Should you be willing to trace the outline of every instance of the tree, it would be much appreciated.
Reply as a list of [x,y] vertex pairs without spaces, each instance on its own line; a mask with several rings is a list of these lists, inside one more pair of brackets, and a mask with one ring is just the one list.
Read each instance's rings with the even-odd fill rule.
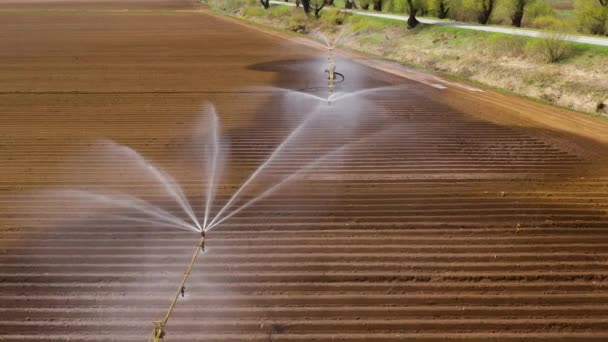
[[381,12],[382,10],[382,0],[373,0],[373,10],[376,11]]
[[416,13],[418,9],[416,5],[415,0],[407,0],[408,7],[409,11],[409,15],[407,23],[409,28],[415,28],[419,23],[419,22],[416,17]]
[[301,0],[301,2],[303,9],[306,14],[309,14],[310,12],[310,1],[312,0]]
[[439,19],[444,19],[448,17],[448,14],[450,7],[448,7],[447,0],[435,0],[435,4],[436,8],[435,7],[436,14]]
[[575,2],[575,7],[579,29],[584,32],[599,35],[608,35],[608,0],[598,0],[597,2],[594,0],[579,0]]
[[314,11],[315,18],[319,19],[321,10],[325,7],[327,1],[323,0],[306,0],[309,4],[309,11],[312,10]]
[[509,6],[508,10],[512,25],[516,27],[521,27],[524,14],[526,6],[534,0],[512,0],[512,2]]
[[356,6],[355,0],[346,0],[345,3],[345,9],[357,9],[357,4]]
[[477,19],[480,24],[486,24],[488,23],[494,9],[495,3],[496,0],[476,0],[477,10]]
[[427,15],[429,11],[429,4],[428,0],[414,0],[414,5],[416,8],[417,9],[417,13],[416,14],[423,16]]
[[269,1],[271,0],[260,0],[261,3],[264,8],[264,9],[268,9],[270,5]]
[[325,4],[328,6],[332,6],[333,8],[334,4],[334,0],[325,0]]

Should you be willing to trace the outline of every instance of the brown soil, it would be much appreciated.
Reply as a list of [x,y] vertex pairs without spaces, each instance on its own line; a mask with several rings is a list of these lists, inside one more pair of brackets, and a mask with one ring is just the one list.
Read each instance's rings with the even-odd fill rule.
[[195,0],[130,0],[126,1],[118,0],[0,0],[0,9],[50,9],[54,10],[65,9],[104,10],[122,10],[126,9],[135,10],[181,10],[198,9],[201,5],[199,1]]
[[[210,233],[207,251],[201,256],[167,330],[167,341],[512,341],[604,341],[608,339],[608,179],[603,177],[606,123],[577,114],[491,92],[477,93],[454,87],[442,90],[384,71],[341,58],[337,64],[347,77],[343,90],[392,85],[401,86],[368,96],[377,108],[361,107],[366,125],[355,131],[353,139],[368,137],[300,182],[244,211]],[[91,144],[105,137],[131,146],[173,173],[193,198],[200,193],[198,165],[184,157],[195,152],[189,141],[204,100],[216,104],[231,148],[231,157],[218,199],[220,204],[289,132],[288,115],[277,93],[250,87],[276,85],[296,89],[323,85],[322,56],[312,48],[199,12],[0,12],[0,317],[0,339],[16,341],[111,340],[142,341],[165,310],[197,240],[195,234],[114,220],[102,215],[85,218],[67,215],[77,207],[44,199],[39,190],[84,181],[112,187],[118,180],[104,178],[102,170],[124,171],[125,159],[103,164],[90,158]],[[339,142],[340,136],[311,132],[316,149],[300,147],[274,167],[273,176],[288,171],[293,164]],[[132,179],[127,187],[151,199],[150,183]],[[133,0],[124,6],[139,6],[145,3]],[[85,8],[95,5],[84,1],[76,4]],[[180,3],[165,1],[171,9]]]

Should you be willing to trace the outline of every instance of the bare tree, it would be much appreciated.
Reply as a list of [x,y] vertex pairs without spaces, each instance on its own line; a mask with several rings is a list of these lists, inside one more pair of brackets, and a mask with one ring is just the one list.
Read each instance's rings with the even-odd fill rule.
[[409,28],[415,28],[419,23],[419,22],[416,17],[416,12],[417,14],[418,9],[416,5],[415,0],[407,0],[407,2],[409,10],[409,15],[407,23]]
[[488,23],[494,9],[495,4],[496,0],[476,0],[478,7],[478,13],[477,18],[479,23],[482,24],[486,24]]
[[309,4],[309,11],[312,10],[314,11],[315,18],[319,18],[321,10],[325,7],[326,3],[325,0],[307,0]]
[[260,0],[261,3],[264,8],[264,9],[268,9],[270,5],[269,1],[271,0]]
[[511,0],[513,1],[509,9],[509,13],[512,24],[512,26],[521,27],[525,9],[528,4],[535,0]]

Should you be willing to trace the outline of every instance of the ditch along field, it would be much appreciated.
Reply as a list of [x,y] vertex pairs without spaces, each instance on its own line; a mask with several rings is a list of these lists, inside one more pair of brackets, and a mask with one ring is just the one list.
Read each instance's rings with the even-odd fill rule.
[[[337,105],[330,111],[353,111],[352,121],[330,120],[332,127],[307,130],[264,176],[269,185],[296,165],[348,140],[351,144],[287,187],[244,211],[209,232],[206,252],[200,256],[167,328],[167,341],[608,341],[608,180],[605,176],[605,122],[503,95],[473,92],[456,87],[441,90],[340,58],[336,65],[346,76],[343,91],[400,85],[351,98],[348,105]],[[192,140],[204,101],[215,103],[231,151],[214,212],[291,131],[294,121],[311,106],[307,101],[291,101],[270,85],[296,89],[323,86],[324,57],[320,51],[207,14],[193,11],[107,11],[107,3],[73,1],[64,3],[35,2],[37,8],[84,8],[88,11],[25,11],[5,2],[0,3],[0,341],[143,341],[151,334],[152,321],[163,317],[197,242],[198,234],[93,215],[75,216],[82,203],[57,202],[45,196],[44,189],[82,185],[105,188],[121,185],[148,200],[161,200],[144,179],[112,179],[108,174],[127,172],[128,159],[95,159],[98,139],[110,139],[132,147],[176,177],[196,206],[200,208],[201,166],[187,158],[201,149]],[[143,0],[122,4],[145,9]],[[164,1],[169,9],[186,2]],[[167,201],[166,208],[177,213],[178,208]],[[150,2],[153,10],[162,2]]]

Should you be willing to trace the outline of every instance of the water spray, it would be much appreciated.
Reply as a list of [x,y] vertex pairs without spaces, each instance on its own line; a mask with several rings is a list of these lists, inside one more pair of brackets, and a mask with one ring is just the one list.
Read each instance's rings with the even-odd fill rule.
[[333,49],[331,46],[328,50],[328,69],[324,70],[328,73],[328,80],[329,84],[328,85],[330,93],[333,93],[335,81],[335,63],[333,53]]
[[[333,93],[335,86],[336,83],[340,83],[344,81],[344,76],[340,73],[336,72],[336,69],[334,56],[333,51],[334,47],[329,45],[328,50],[328,67],[325,71],[328,75],[328,86],[330,94]],[[342,79],[340,81],[336,82],[336,76],[338,76]]]

